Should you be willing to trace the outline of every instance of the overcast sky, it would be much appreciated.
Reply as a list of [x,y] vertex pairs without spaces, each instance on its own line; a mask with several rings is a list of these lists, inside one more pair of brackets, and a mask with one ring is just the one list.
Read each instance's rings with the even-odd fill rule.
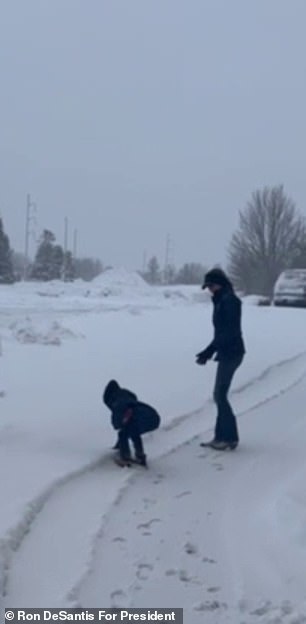
[[26,192],[30,192],[38,207],[38,231],[45,227],[53,230],[63,243],[64,216],[69,218],[70,231],[79,229],[79,253],[99,256],[104,262],[135,268],[141,268],[144,249],[164,261],[166,234],[171,233],[171,259],[178,264],[191,260],[207,263],[224,262],[229,239],[238,222],[238,211],[257,187],[282,183],[302,211],[306,213],[306,0],[0,0],[0,104],[1,126],[0,149],[0,211],[14,247],[23,251]]

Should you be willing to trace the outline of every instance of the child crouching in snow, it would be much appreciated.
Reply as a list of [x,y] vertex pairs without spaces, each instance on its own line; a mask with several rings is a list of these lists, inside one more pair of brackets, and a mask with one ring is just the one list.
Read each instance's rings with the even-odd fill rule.
[[[145,433],[153,431],[159,427],[160,423],[160,416],[153,407],[139,401],[134,393],[126,389],[121,388],[115,379],[108,383],[105,389],[103,396],[103,401],[111,411],[111,419],[112,425],[118,432],[118,439],[114,449],[119,450],[118,464],[124,466],[136,462],[143,466],[147,466],[146,457],[141,436]],[[136,457],[132,459],[129,440],[132,440]]]

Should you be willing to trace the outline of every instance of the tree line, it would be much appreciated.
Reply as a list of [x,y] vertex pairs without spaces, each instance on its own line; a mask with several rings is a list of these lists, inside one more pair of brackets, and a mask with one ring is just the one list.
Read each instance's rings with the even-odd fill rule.
[[171,285],[179,284],[196,285],[201,283],[206,269],[202,264],[193,262],[185,263],[181,268],[177,269],[174,265],[170,264],[164,268],[161,267],[156,256],[152,256],[148,262],[145,270],[139,273],[150,285],[158,285],[162,284]]
[[[267,187],[255,191],[245,207],[239,211],[238,229],[233,233],[228,250],[228,264],[226,268],[237,289],[245,294],[257,294],[271,297],[275,282],[282,271],[291,268],[306,268],[306,219],[297,209],[295,203],[285,192],[283,185]],[[26,269],[26,274],[29,279],[46,281],[56,279],[72,280],[79,278],[90,280],[103,271],[103,266],[100,260],[89,258],[77,259],[72,257],[71,252],[64,252],[63,248],[57,244],[54,234],[47,229],[42,234],[34,261]],[[156,256],[152,256],[141,275],[151,284],[200,284],[206,267],[198,263],[186,263],[179,269],[172,265],[161,268]],[[0,217],[0,283],[11,283],[22,277],[24,270],[24,257],[11,251],[8,235],[4,231],[2,219]]]
[[91,280],[102,272],[103,268],[102,262],[98,259],[90,258],[74,258],[70,251],[65,252],[62,246],[57,243],[55,235],[49,230],[45,229],[40,237],[36,254],[33,262],[27,261],[24,255],[11,249],[9,238],[4,229],[3,221],[0,217],[0,284],[11,284],[24,278],[31,280],[44,281],[58,280],[71,281],[79,278],[87,281]]

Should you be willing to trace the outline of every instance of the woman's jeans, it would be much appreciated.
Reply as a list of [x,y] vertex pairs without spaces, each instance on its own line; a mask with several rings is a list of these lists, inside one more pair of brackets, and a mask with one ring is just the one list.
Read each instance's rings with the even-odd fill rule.
[[236,371],[242,363],[243,356],[233,358],[219,360],[216,376],[214,391],[214,400],[217,406],[217,419],[215,429],[215,440],[229,442],[238,442],[239,438],[236,419],[231,406],[228,400],[228,394],[232,380]]

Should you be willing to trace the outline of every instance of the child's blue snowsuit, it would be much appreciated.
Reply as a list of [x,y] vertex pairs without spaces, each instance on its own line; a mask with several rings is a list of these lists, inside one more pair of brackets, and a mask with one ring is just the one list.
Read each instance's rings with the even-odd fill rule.
[[122,460],[130,460],[131,454],[129,440],[132,440],[135,451],[135,456],[139,463],[146,465],[146,459],[141,436],[145,433],[153,431],[159,427],[160,423],[160,417],[156,410],[151,406],[139,401],[134,393],[126,389],[121,388],[114,379],[108,383],[103,395],[103,401],[112,412],[111,419],[112,425],[118,432],[118,439],[115,446],[119,451],[120,456]]

